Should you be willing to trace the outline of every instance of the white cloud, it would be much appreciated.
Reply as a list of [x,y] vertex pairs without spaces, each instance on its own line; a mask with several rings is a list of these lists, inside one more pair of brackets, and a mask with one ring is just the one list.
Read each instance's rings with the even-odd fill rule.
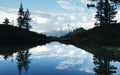
[[[79,52],[79,55],[77,55],[77,51],[76,50],[70,50],[70,52],[69,52],[69,56],[73,56],[74,55],[78,56],[74,58],[72,57],[71,59],[70,58],[66,60],[62,61],[60,63],[58,63],[58,65],[56,66],[56,69],[58,69],[58,70],[73,70],[74,68],[75,70],[83,71],[91,73],[93,72],[93,70],[89,70],[93,68],[93,64],[92,64],[93,61],[91,61],[93,59],[93,56],[92,55],[89,56],[89,54],[85,52],[84,50],[82,50]],[[86,62],[89,62],[89,63],[86,63]],[[82,65],[82,66],[79,66],[79,65]],[[76,58],[78,58],[77,60]],[[72,47],[72,46],[69,46]],[[85,63],[85,66],[84,66]],[[74,47],[73,48],[74,48]],[[72,49],[72,48],[71,48]],[[80,56],[79,56],[80,55]],[[78,60],[79,59],[79,60]],[[77,66],[77,67],[76,67]],[[79,66],[79,67],[78,66]],[[89,68],[90,67],[90,68]]]
[[38,46],[34,48],[31,48],[33,49],[29,51],[34,54],[35,53],[41,52],[40,53],[48,51],[48,49],[44,46]]
[[8,8],[10,9],[2,8],[1,6],[0,11],[0,23],[4,23],[3,22],[5,18],[8,18],[10,21],[11,23],[14,19],[15,24],[18,24],[16,23],[17,15],[17,10],[15,9]]
[[74,50],[70,50],[69,55],[74,55],[75,53],[75,51]]
[[58,2],[62,8],[70,10],[74,10],[74,6],[73,8],[68,1],[69,0],[59,0]]
[[[81,2],[81,0],[59,0],[57,1],[60,6],[64,9],[66,9],[72,11],[81,10],[79,11],[84,11],[84,9],[81,5],[83,4],[79,5]],[[79,4],[78,5],[78,3],[79,3]]]
[[62,28],[63,31],[68,30],[70,28],[66,25],[65,24]]
[[83,63],[84,62],[80,60],[70,59],[68,60],[67,60],[60,62],[56,68],[56,69],[63,70],[69,70],[75,67],[75,65],[78,65]]
[[0,55],[0,61],[3,61],[4,59],[3,60],[4,56]]
[[62,17],[58,17],[57,19],[60,23],[64,22],[64,18]]
[[85,23],[77,23],[77,25],[86,29],[89,29],[94,27],[94,22],[87,22]]
[[78,70],[83,71],[89,73],[94,73],[93,68],[92,66],[91,68],[87,66],[85,67],[83,67]]
[[39,24],[47,23],[49,19],[47,18],[35,16],[33,17],[33,21]]
[[52,42],[52,43],[41,46],[38,46],[29,50],[30,52],[31,54],[32,52],[32,56],[30,57],[59,57],[57,58],[66,57],[76,57],[82,60],[80,61],[82,61],[84,57],[85,59],[87,52],[84,51],[84,50],[74,47],[76,46],[71,45],[67,45],[56,42]]
[[82,17],[83,22],[86,22],[87,21],[87,17],[85,16]]
[[[30,58],[47,58],[52,57],[53,60],[54,58],[58,60],[60,59],[59,63],[58,61],[55,67],[55,69],[60,70],[74,70],[87,72],[92,73],[94,72],[91,70],[93,67],[93,62],[92,58],[93,60],[93,55],[79,48],[74,47],[76,46],[71,45],[67,45],[56,42],[51,42],[53,43],[45,44],[47,45],[38,46],[29,50],[29,51],[31,54]],[[88,62],[90,63],[87,63]],[[83,66],[80,66],[81,65]]]
[[76,19],[75,16],[71,15],[70,18],[71,20],[75,20]]

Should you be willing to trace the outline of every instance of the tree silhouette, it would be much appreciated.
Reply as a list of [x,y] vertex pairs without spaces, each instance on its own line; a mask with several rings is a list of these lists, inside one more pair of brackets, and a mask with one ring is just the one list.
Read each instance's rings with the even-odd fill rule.
[[97,48],[94,50],[89,51],[92,52],[94,54],[93,58],[93,62],[95,66],[94,69],[93,69],[96,74],[94,75],[112,75],[118,72],[117,71],[118,66],[113,66],[115,65],[110,63],[113,62],[119,61],[118,62],[120,61],[119,58],[119,54],[116,54],[119,52],[116,52],[113,48],[112,50],[110,49],[104,48],[106,47],[104,47],[99,48],[101,47]]
[[24,17],[24,11],[22,3],[21,2],[20,7],[18,13],[18,17],[17,21],[20,28],[24,25],[23,19]]
[[95,24],[96,26],[99,25],[107,25],[112,24],[117,22],[118,21],[114,20],[115,16],[117,13],[116,8],[117,10],[117,5],[119,5],[120,1],[118,0],[88,0],[96,3],[97,3],[96,6],[93,2],[93,4],[87,4],[87,6],[88,8],[93,7],[95,7],[97,10],[95,17],[97,21]]
[[31,26],[29,22],[31,21],[30,14],[29,10],[27,9],[26,13],[25,11],[24,20],[24,24],[26,25],[24,25],[27,30],[28,30],[32,27]]
[[23,51],[19,51],[17,55],[17,58],[16,58],[18,62],[17,65],[18,63],[18,69],[20,75],[23,68],[25,68],[23,69],[27,72],[29,68],[29,63],[31,63],[29,57],[31,55],[28,50],[21,50]]
[[110,65],[110,61],[112,60],[105,58],[98,58],[94,57],[93,61],[94,60],[95,67],[94,70],[96,74],[97,75],[113,75],[111,74],[116,73],[116,71],[117,67],[115,67],[112,65]]
[[5,18],[3,23],[7,25],[10,23],[8,18]]
[[26,28],[24,29],[29,30],[31,27],[29,22],[31,21],[30,15],[31,15],[28,9],[25,11],[24,10],[22,5],[21,3],[18,13],[18,17],[17,21],[19,26],[19,28]]

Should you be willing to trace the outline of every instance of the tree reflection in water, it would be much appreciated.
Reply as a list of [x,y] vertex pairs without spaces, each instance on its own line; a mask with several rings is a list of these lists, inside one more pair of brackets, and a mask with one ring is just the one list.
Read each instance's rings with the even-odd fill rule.
[[111,62],[120,62],[120,52],[119,47],[111,47],[109,46],[105,47],[107,46],[102,46],[98,47],[90,46],[87,47],[82,45],[83,46],[76,46],[81,48],[88,52],[93,54],[93,62],[95,66],[95,68],[93,68],[93,69],[96,74],[97,75],[112,75],[116,73],[117,73],[118,66],[111,65]]
[[116,73],[117,71],[116,72],[117,68],[118,67],[114,67],[116,66],[110,64],[110,62],[115,61],[120,61],[118,58],[120,57],[119,52],[116,51],[118,50],[108,50],[104,48],[105,49],[100,49],[102,50],[98,49],[98,50],[94,52],[94,59],[93,57],[94,62],[93,62],[95,65],[94,71],[96,74],[97,75],[112,75]]
[[15,57],[17,61],[18,71],[20,75],[21,73],[21,72],[24,68],[25,72],[27,72],[29,68],[29,63],[30,65],[31,61],[29,58],[31,54],[29,53],[29,49],[33,47],[36,47],[34,46],[15,46],[12,45],[8,46],[0,46],[0,56],[1,54],[4,58],[6,60],[11,57],[13,57],[14,52],[15,53],[18,55]]
[[[85,48],[82,48],[88,52],[92,53],[94,56],[94,60],[93,58],[94,62],[93,62],[95,65],[94,69],[93,67],[95,73],[97,74],[95,75],[111,75],[117,72],[117,67],[113,65],[111,65],[111,62],[114,61],[120,61],[120,51],[118,50],[109,50],[106,48],[95,48],[90,50],[90,47],[89,49]],[[19,74],[21,74],[24,69],[25,71],[26,73],[29,69],[31,61],[29,58],[31,55],[29,52],[30,48],[34,47],[36,46],[6,46],[8,47],[4,46],[0,46],[0,55],[2,55],[6,61],[9,57],[15,57],[17,61],[17,65]],[[16,56],[16,57],[13,55],[15,52]]]
[[22,50],[18,52],[17,53],[17,58],[16,56],[17,62],[17,64],[19,73],[20,75],[23,68],[25,68],[23,69],[27,72],[29,68],[29,65],[31,62],[29,58],[30,54],[31,55],[28,50]]
[[116,73],[116,71],[117,67],[115,67],[112,65],[110,65],[110,61],[112,60],[99,58],[94,58],[94,63],[96,67],[95,66],[94,70],[96,74],[97,75],[113,75],[111,74]]

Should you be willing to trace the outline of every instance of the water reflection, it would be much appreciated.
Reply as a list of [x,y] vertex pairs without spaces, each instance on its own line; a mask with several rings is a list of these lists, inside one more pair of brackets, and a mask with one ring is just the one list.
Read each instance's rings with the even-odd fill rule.
[[112,65],[111,66],[111,62],[115,62],[113,63],[118,62],[120,62],[120,58],[119,60],[120,56],[120,53],[119,48],[107,47],[101,47],[97,48],[94,48],[90,49],[89,47],[90,50],[88,51],[94,55],[93,57],[95,58],[93,58],[94,62],[93,62],[95,65],[94,71],[96,74],[97,75],[112,75],[116,73],[117,73],[117,69],[120,67]]
[[98,58],[94,58],[94,63],[96,67],[95,66],[94,70],[97,75],[114,75],[112,74],[116,73],[117,66],[116,68],[114,65],[110,65],[111,60],[107,59]]
[[[120,61],[120,52],[118,48],[110,48],[106,47],[96,48],[90,48],[84,47],[83,49],[75,47],[76,46],[71,45],[67,45],[56,42],[53,42],[48,44],[39,46],[0,46],[0,61],[1,59],[0,64],[4,61],[11,60],[15,64],[12,64],[18,67],[14,69],[18,69],[18,74],[25,75],[95,75],[93,74],[100,75],[113,75],[111,74],[119,75],[120,73],[119,74],[120,67],[117,65],[120,65],[118,62]],[[5,71],[0,68],[0,74],[4,75],[8,75],[3,73],[5,73]],[[14,73],[13,72],[15,71],[11,71],[12,73],[10,74],[14,75],[18,75]],[[10,62],[7,62],[6,65],[8,64],[11,65]],[[6,60],[2,60],[2,56],[4,59]],[[117,62],[118,64],[114,63]],[[9,73],[9,70],[5,70],[8,71]],[[8,67],[11,68],[13,67]],[[9,68],[4,68],[7,69]],[[83,50],[84,49],[86,50]],[[116,50],[113,50],[114,49]]]
[[13,59],[16,59],[17,60],[17,64],[19,75],[21,74],[22,69],[26,70],[24,71],[27,72],[29,68],[29,63],[30,65],[31,61],[29,58],[31,54],[29,53],[29,49],[35,46],[29,46],[31,45],[27,46],[28,45],[24,46],[20,45],[21,46],[15,45],[11,45],[7,46],[8,45],[4,46],[0,46],[0,54],[6,61],[8,59],[9,60],[11,56],[11,60],[13,63]]
[[17,64],[19,73],[20,75],[23,68],[25,68],[23,69],[27,72],[29,68],[29,65],[31,62],[29,58],[31,54],[30,54],[28,50],[22,50],[17,52],[17,58],[16,56],[17,62]]

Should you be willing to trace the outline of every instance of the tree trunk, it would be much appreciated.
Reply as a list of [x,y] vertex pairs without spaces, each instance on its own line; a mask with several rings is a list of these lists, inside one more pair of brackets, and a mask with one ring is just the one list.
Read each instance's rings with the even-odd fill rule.
[[104,9],[105,19],[105,24],[109,24],[109,13],[108,15],[109,11],[109,4],[108,0],[105,0],[105,5]]

